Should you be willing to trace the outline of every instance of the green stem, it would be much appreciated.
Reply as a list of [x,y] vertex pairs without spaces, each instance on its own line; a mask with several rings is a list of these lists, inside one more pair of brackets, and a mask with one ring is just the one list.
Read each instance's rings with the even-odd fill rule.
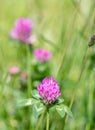
[[[26,52],[27,50],[27,64],[26,62],[27,66],[27,71],[28,75],[27,84],[27,97],[30,98],[31,98],[31,92],[32,88],[30,87],[32,87],[31,82],[31,53],[29,47],[29,45],[26,45],[26,50],[27,48]],[[29,107],[28,112],[29,116],[28,114],[30,122],[29,123],[29,130],[33,129],[32,128],[31,116],[32,112],[31,111],[31,107]]]
[[0,100],[1,98],[0,102],[1,102],[4,92],[3,92],[7,84],[8,85],[10,84],[8,83],[7,83],[7,79],[9,76],[7,72],[5,76],[3,77],[5,78],[2,78],[1,82],[2,80],[2,88],[0,83]]
[[40,125],[41,125],[44,115],[46,111],[46,109],[45,109],[41,116],[40,117],[40,118],[37,125],[35,130],[39,130]]
[[31,85],[32,87],[31,82],[31,61],[30,63],[31,59],[31,54],[29,48],[29,46],[25,46],[27,47],[27,66],[28,78],[28,82],[27,86],[28,84],[27,95],[30,99],[31,95]]
[[49,130],[49,110],[47,110],[47,117],[46,126],[46,130]]

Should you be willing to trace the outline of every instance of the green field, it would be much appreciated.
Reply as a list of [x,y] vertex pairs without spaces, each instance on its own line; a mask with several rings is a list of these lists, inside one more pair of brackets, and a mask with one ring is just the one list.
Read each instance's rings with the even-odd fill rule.
[[[74,116],[72,117],[65,115],[62,119],[58,114],[53,111],[50,111],[50,121],[49,130],[95,130],[95,45],[89,47],[88,44],[91,38],[95,33],[95,0],[0,0],[0,130],[37,130],[38,124],[39,126],[38,130],[45,130],[46,124],[46,114],[40,122],[41,116],[37,116],[32,106],[19,107],[18,102],[32,97],[31,91],[36,88],[39,82],[45,77],[53,76],[60,85],[61,93],[61,97],[64,98],[64,104],[68,106],[71,110]],[[28,18],[32,20],[34,24],[34,28],[33,33],[36,37],[36,42],[32,46],[32,51],[27,50],[27,46],[15,40],[10,37],[10,32],[14,25],[15,21],[22,17]],[[52,57],[47,63],[41,64],[35,64],[35,59],[33,55],[33,50],[37,48],[43,48],[50,51],[52,53]],[[28,80],[23,84],[20,80],[20,76],[19,74],[12,77],[8,72],[10,67],[17,66],[20,68],[20,71],[26,70],[28,74]]]

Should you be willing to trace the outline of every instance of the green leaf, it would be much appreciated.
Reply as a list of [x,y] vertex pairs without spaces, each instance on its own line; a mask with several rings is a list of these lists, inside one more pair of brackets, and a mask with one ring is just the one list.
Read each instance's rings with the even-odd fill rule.
[[42,65],[39,65],[38,67],[38,71],[41,72],[43,72],[47,69],[46,66]]
[[37,100],[33,99],[34,98],[30,98],[28,99],[24,99],[17,102],[17,106],[21,107],[25,106],[29,106],[34,104],[37,103]]
[[32,118],[34,119],[32,120],[34,125],[36,126],[37,124],[38,119],[41,113],[42,114],[43,113],[45,109],[44,110],[44,105],[39,102],[38,104],[37,102],[37,104],[33,106],[33,114],[32,112],[33,116]]
[[33,90],[32,92],[32,96],[37,99],[40,99],[40,95],[39,95],[37,90]]
[[70,108],[65,105],[64,106],[64,110],[69,116],[73,117],[73,115],[70,109]]
[[62,98],[58,98],[57,104],[60,104],[64,102],[64,99]]
[[38,103],[34,106],[34,110],[35,114],[37,117],[42,113],[44,109],[44,105],[43,104],[39,102],[40,103]]
[[57,105],[56,108],[56,110],[61,117],[63,118],[65,115],[65,113],[63,105]]

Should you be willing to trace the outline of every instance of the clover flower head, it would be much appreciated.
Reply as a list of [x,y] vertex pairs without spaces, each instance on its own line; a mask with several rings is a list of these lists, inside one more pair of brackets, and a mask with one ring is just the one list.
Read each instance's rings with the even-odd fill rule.
[[31,33],[33,29],[33,25],[34,26],[32,21],[29,19],[25,18],[22,18],[18,19],[15,23],[14,28],[12,29],[10,34],[13,39],[15,39],[19,40],[24,43],[27,43],[32,44],[34,41],[34,36],[31,36]]
[[54,103],[61,94],[60,92],[60,88],[58,84],[54,79],[55,78],[51,77],[49,78],[44,78],[37,88],[40,96],[41,96],[42,100],[44,100],[44,101],[46,104],[50,104]]
[[35,49],[34,52],[34,56],[36,60],[40,63],[46,62],[47,61],[51,58],[52,54],[48,51],[44,49],[38,48],[39,49]]
[[19,73],[19,68],[15,66],[14,66],[9,69],[9,73],[12,75],[14,75]]

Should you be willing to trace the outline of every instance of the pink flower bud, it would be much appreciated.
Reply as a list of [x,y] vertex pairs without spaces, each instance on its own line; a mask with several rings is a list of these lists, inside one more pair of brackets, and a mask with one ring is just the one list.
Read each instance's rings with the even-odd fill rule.
[[19,68],[15,66],[14,66],[9,69],[9,73],[12,75],[14,75],[19,73]]

